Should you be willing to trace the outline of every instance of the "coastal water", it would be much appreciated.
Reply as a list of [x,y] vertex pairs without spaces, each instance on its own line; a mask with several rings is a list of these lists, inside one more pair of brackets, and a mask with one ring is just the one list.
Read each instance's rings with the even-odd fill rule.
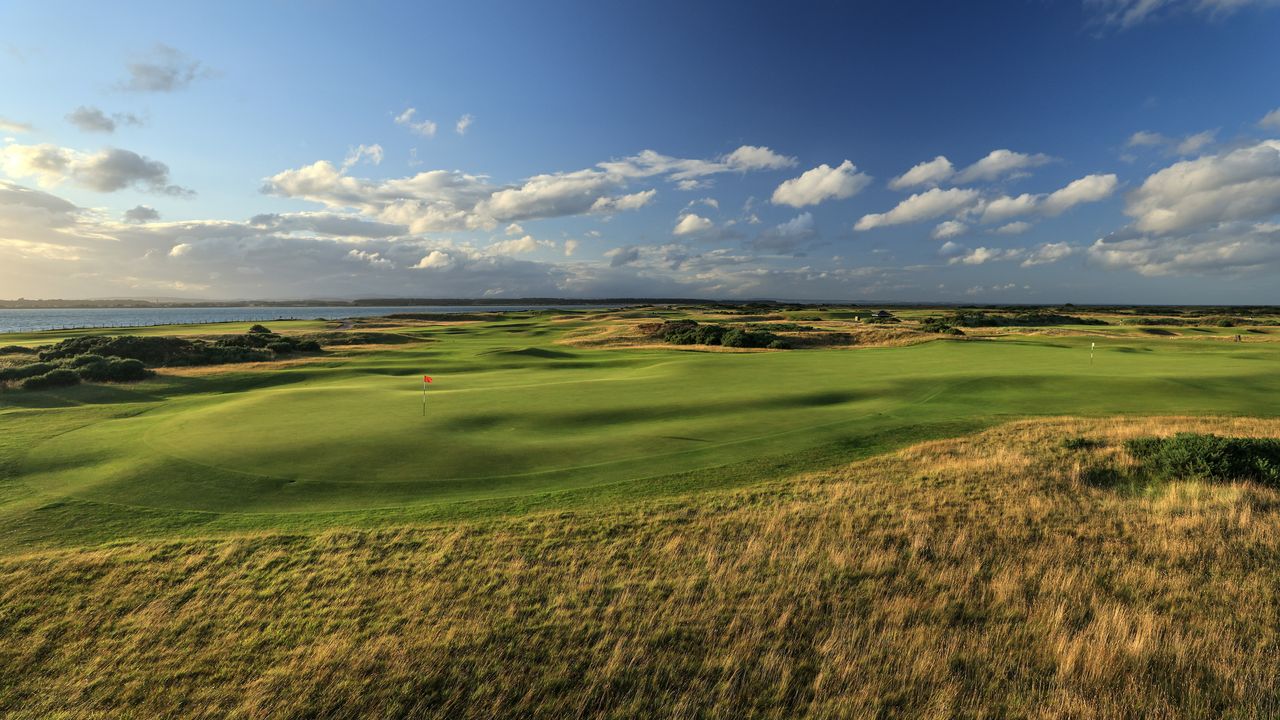
[[69,308],[47,309],[0,309],[0,333],[27,332],[42,330],[107,327],[132,327],[177,324],[196,324],[247,321],[261,322],[288,319],[337,319],[381,316],[397,313],[465,313],[515,311],[538,309],[591,309],[605,306],[563,305],[512,305],[507,306],[373,306],[357,307],[341,306],[166,308]]

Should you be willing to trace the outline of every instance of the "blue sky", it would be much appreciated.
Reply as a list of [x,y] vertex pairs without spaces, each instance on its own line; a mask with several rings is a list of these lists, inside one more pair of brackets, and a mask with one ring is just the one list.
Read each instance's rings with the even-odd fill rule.
[[426,4],[254,3],[6,4],[0,16],[0,298],[153,296],[217,298],[627,296],[984,302],[1279,303],[1280,282],[1280,4],[1246,0],[1063,0],[977,3],[494,3]]

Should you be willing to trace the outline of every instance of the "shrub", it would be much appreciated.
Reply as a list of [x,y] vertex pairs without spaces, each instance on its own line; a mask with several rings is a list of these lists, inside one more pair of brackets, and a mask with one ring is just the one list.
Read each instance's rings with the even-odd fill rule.
[[791,344],[782,338],[778,338],[771,341],[768,345],[768,349],[791,349]]
[[1253,480],[1273,484],[1280,484],[1280,440],[1269,439],[1224,437],[1212,434],[1179,433],[1171,437],[1152,437],[1132,439],[1126,443],[1126,448],[1154,476],[1165,479],[1187,478],[1218,481]]
[[294,345],[286,341],[276,341],[267,345],[267,349],[270,350],[276,354],[291,354],[294,350]]
[[964,332],[952,326],[946,319],[938,317],[930,317],[921,322],[921,331],[931,333],[957,335],[964,335]]
[[16,345],[8,345],[6,346],[0,346],[0,355],[11,355],[15,354],[32,355],[39,353],[37,349],[29,347]]
[[303,340],[295,342],[295,349],[301,352],[318,352],[322,350],[320,343],[315,340]]
[[20,380],[45,374],[53,370],[57,369],[56,365],[50,363],[41,362],[20,366],[0,369],[0,381],[7,381]]
[[76,371],[64,368],[52,370],[44,374],[26,378],[22,383],[23,390],[39,390],[72,386],[79,384],[81,380],[80,376]]
[[87,354],[74,357],[69,361],[69,367],[78,368],[88,365],[103,363],[106,359],[100,355],[92,354]]
[[83,380],[101,382],[132,382],[142,380],[154,375],[154,371],[149,369],[140,361],[135,359],[113,358],[99,358],[94,362],[78,365],[78,373]]
[[263,325],[259,324],[255,324],[248,329],[247,334],[274,334],[271,330]]

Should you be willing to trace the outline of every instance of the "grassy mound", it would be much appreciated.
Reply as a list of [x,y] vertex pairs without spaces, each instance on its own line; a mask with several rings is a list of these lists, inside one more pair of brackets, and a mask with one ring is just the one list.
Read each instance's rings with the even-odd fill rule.
[[[1111,462],[1127,438],[1177,430],[1280,435],[1280,423],[1224,420],[1046,421],[1005,426],[971,438],[935,442],[837,469],[732,491],[478,522],[130,543],[0,556],[0,609],[6,641],[0,645],[0,712],[12,716],[393,717],[1051,717],[1270,718],[1280,706],[1280,565],[1280,492],[1268,487],[1184,483],[1151,496],[1122,495],[1081,481],[1081,466]],[[1054,442],[1063,436],[1101,439],[1083,456]]]

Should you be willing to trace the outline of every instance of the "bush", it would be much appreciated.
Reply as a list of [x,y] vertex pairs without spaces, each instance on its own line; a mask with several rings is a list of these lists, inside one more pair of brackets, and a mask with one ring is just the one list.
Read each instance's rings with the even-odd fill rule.
[[320,352],[322,349],[320,343],[315,340],[304,340],[296,342],[295,349],[301,352]]
[[931,333],[957,335],[964,335],[964,332],[952,326],[946,319],[938,317],[930,317],[921,322],[921,331]]
[[1062,447],[1069,450],[1084,450],[1099,447],[1104,443],[1100,441],[1082,436],[1065,437],[1062,441]]
[[59,368],[46,373],[25,379],[21,387],[25,390],[38,390],[74,386],[81,382],[80,375],[74,370]]
[[16,345],[8,345],[6,346],[0,346],[0,355],[14,354],[31,355],[37,354],[37,349],[29,347]]
[[1253,480],[1275,485],[1280,483],[1280,440],[1269,439],[1224,437],[1212,434],[1179,433],[1171,437],[1154,437],[1131,439],[1126,444],[1126,448],[1154,476],[1164,479],[1195,479],[1220,481]]
[[58,368],[52,363],[39,362],[22,366],[12,367],[0,369],[0,381],[8,381],[19,380],[45,374]]
[[87,354],[74,357],[69,363],[69,367],[78,368],[88,365],[99,364],[105,362],[105,358],[99,355],[93,354]]
[[279,355],[288,354],[292,353],[294,350],[294,345],[286,341],[276,341],[267,345],[267,349]]
[[247,334],[274,334],[271,330],[263,325],[259,324],[255,324],[248,329]]
[[149,369],[140,361],[135,359],[113,358],[98,358],[95,362],[78,364],[78,373],[83,380],[101,382],[132,382],[145,379],[154,375],[154,371]]

